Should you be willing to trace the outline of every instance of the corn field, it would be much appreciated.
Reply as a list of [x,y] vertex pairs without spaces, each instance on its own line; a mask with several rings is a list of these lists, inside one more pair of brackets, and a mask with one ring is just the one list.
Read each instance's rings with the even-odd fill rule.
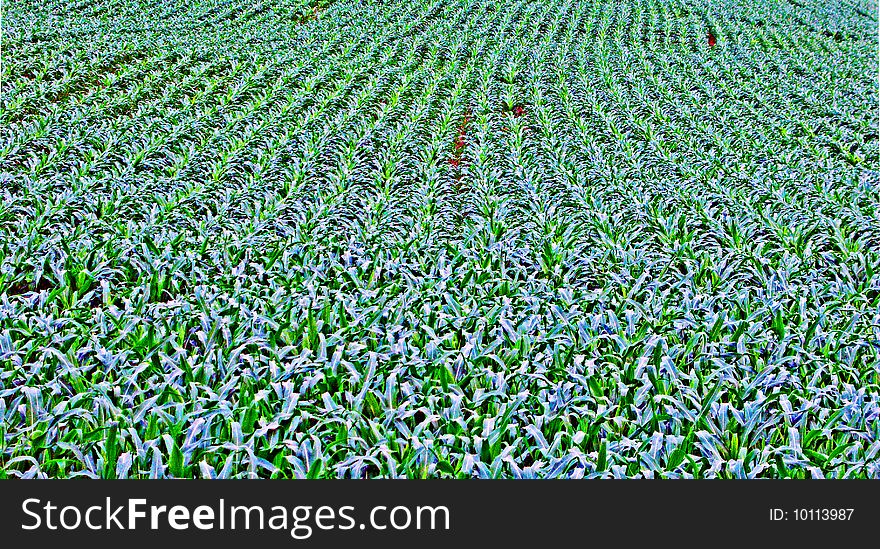
[[880,478],[880,155],[878,151],[878,8],[876,0],[41,0],[16,0],[3,5],[0,142],[0,478],[189,478]]

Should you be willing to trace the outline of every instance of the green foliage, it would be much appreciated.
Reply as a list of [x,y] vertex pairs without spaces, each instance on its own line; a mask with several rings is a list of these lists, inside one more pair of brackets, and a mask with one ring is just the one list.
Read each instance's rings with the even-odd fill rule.
[[0,125],[0,477],[309,478],[354,477],[714,477],[880,477],[880,159],[878,155],[877,19],[866,2],[683,1],[297,0],[169,2],[26,0],[3,6]]

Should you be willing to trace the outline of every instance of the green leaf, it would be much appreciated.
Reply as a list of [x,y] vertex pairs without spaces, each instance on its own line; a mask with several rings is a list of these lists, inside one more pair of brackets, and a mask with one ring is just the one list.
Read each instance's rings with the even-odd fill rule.
[[116,466],[119,454],[118,439],[118,424],[114,423],[109,427],[105,441],[104,461],[103,478],[108,479],[116,479]]
[[184,469],[184,457],[176,440],[173,443],[172,449],[169,461],[169,470],[175,478],[184,478],[186,477]]
[[323,471],[324,464],[322,459],[319,459],[313,462],[307,473],[307,479],[319,479]]
[[607,445],[605,440],[603,440],[600,445],[598,453],[597,466],[597,471],[605,471],[607,467]]

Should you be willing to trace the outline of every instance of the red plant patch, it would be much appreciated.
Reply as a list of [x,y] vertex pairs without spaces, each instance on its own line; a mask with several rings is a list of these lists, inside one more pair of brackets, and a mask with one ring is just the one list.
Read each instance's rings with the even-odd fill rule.
[[526,111],[525,112],[525,108],[521,105],[515,105],[512,111],[515,118],[516,117],[520,117],[524,115]]
[[467,127],[471,119],[471,114],[469,109],[465,114],[463,120],[458,129],[457,135],[453,143],[453,156],[447,161],[454,169],[459,167],[463,159],[462,155],[466,145]]
[[717,42],[716,37],[710,32],[708,32],[707,35],[708,41],[708,45],[711,47],[715,47]]

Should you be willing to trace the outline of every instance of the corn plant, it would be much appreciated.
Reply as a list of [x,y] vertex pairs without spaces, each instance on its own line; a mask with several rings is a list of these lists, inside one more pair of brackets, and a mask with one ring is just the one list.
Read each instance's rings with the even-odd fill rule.
[[550,478],[880,478],[880,156],[878,152],[877,1],[612,0],[203,0],[182,3],[157,0],[23,0],[3,5],[0,98],[0,477],[187,478]]

